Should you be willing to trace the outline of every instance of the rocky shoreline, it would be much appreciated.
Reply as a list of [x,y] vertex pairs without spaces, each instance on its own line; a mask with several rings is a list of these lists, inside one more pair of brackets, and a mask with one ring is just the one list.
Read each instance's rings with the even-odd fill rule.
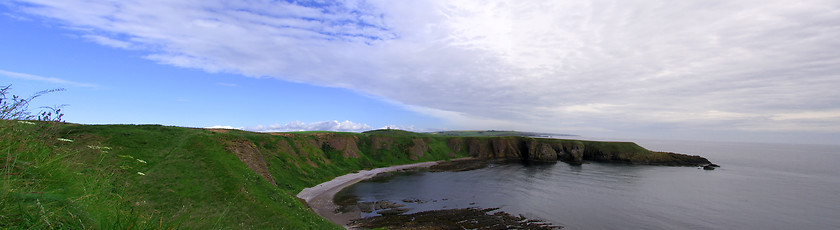
[[[398,201],[358,202],[358,199],[348,198],[337,199],[336,194],[344,188],[364,180],[387,180],[397,172],[424,170],[432,172],[453,171],[465,171],[483,168],[493,163],[507,163],[515,161],[527,163],[540,163],[507,158],[467,157],[446,161],[428,162],[374,169],[345,175],[313,187],[302,190],[297,196],[304,201],[319,215],[335,223],[350,229],[386,228],[391,229],[558,229],[563,227],[537,220],[530,220],[522,216],[517,216],[500,211],[496,208],[487,208],[473,207],[454,209],[433,210],[414,213]],[[700,162],[680,162],[681,158],[672,165],[683,166],[692,165]],[[362,213],[375,213],[379,215],[361,219]],[[421,202],[425,201],[403,200],[404,203]],[[667,153],[674,156],[685,156],[680,154]],[[696,157],[706,162],[704,158]],[[633,163],[618,161],[624,163]]]
[[396,171],[417,170],[423,168],[427,168],[434,167],[439,164],[443,167],[453,168],[459,166],[482,165],[486,166],[485,160],[478,159],[470,157],[465,157],[446,161],[426,162],[372,169],[370,170],[363,170],[334,178],[334,179],[309,188],[302,189],[296,196],[315,212],[319,215],[337,224],[347,227],[351,220],[357,219],[361,216],[359,211],[349,211],[341,212],[342,207],[334,202],[334,198],[337,193],[343,189],[360,181],[370,179],[379,176],[383,176]]
[[351,220],[345,227],[352,229],[371,229],[376,228],[399,229],[532,229],[536,230],[553,229],[563,228],[537,219],[529,219],[521,215],[517,216],[501,211],[497,208],[485,208],[475,207],[448,209],[430,210],[413,213],[407,213],[412,210],[404,204],[434,202],[438,200],[427,201],[412,199],[403,199],[401,204],[394,201],[382,200],[374,202],[358,202],[357,197],[336,197],[336,202],[340,207],[336,213],[357,213],[378,214],[378,216],[373,216]]
[[365,170],[337,177],[332,180],[325,182],[310,188],[306,188],[296,195],[300,199],[304,201],[311,209],[319,215],[335,223],[346,227],[350,220],[359,218],[361,214],[350,212],[335,212],[341,208],[333,202],[334,196],[341,190],[360,181],[371,178],[379,174],[388,172],[408,169],[429,167],[438,163],[436,162],[423,162],[413,164],[394,166],[369,170]]
[[[337,199],[336,194],[346,187],[364,180],[386,180],[398,172],[425,170],[433,172],[452,171],[464,171],[478,169],[485,167],[492,163],[500,163],[505,161],[481,159],[468,157],[445,161],[429,162],[381,168],[349,174],[301,191],[297,196],[303,201],[314,211],[325,218],[348,229],[364,229],[377,228],[400,229],[531,229],[539,230],[563,228],[546,222],[514,215],[501,211],[496,208],[481,208],[475,207],[456,209],[433,210],[407,214],[410,210],[402,204],[392,201],[360,202],[356,199],[351,198]],[[380,215],[361,219],[362,213],[375,213]],[[402,199],[402,203],[421,203],[426,201]]]
[[384,215],[354,220],[349,223],[351,228],[368,229],[376,228],[397,229],[438,229],[443,230],[454,229],[519,229],[540,230],[561,229],[561,226],[557,226],[538,220],[530,220],[521,216],[515,216],[508,213],[502,212],[495,208],[482,209],[478,208],[464,208],[462,209],[452,209],[427,211],[409,214],[393,215]]

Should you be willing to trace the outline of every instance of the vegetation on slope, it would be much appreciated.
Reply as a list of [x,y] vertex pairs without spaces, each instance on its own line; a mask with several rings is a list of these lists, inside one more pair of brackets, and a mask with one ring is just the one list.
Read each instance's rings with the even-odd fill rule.
[[577,164],[584,160],[653,164],[691,165],[706,160],[700,157],[668,153],[652,152],[632,143],[547,139],[520,137],[454,137],[393,130],[381,130],[362,133],[322,132],[288,133],[257,133],[235,130],[213,130],[147,125],[81,125],[52,122],[8,121],[0,120],[2,135],[0,146],[2,177],[0,195],[0,227],[25,228],[96,228],[101,229],[130,228],[249,229],[341,229],[308,209],[294,197],[301,190],[354,171],[423,161],[443,160],[466,156],[488,159],[517,159],[549,162],[559,160]]
[[433,137],[436,135],[432,135],[423,133],[417,133],[403,130],[395,129],[378,129],[376,130],[372,130],[363,132],[364,134],[377,135],[389,136],[393,137],[398,136],[407,136],[416,137],[420,136],[425,137]]
[[179,228],[200,229],[342,229],[318,216],[294,196],[303,189],[354,171],[424,161],[443,160],[466,156],[488,159],[514,159],[579,163],[585,159],[638,163],[676,162],[692,164],[693,159],[675,154],[650,152],[632,143],[614,143],[516,137],[458,137],[393,130],[376,130],[363,133],[321,132],[257,133],[235,130],[213,130],[147,125],[82,125],[62,123],[60,109],[56,108],[33,114],[28,109],[29,103],[39,96],[56,90],[40,92],[29,98],[7,97],[8,87],[0,87],[0,228],[25,229],[167,229]]
[[62,89],[42,91],[28,98],[8,95],[9,86],[0,87],[0,229],[258,229],[343,229],[318,216],[294,196],[301,190],[354,171],[425,161],[443,160],[467,156],[483,159],[517,159],[533,161],[580,163],[584,160],[652,164],[691,165],[708,161],[701,157],[649,151],[633,143],[603,142],[530,138],[519,132],[448,132],[437,134],[423,134],[391,129],[370,131],[363,133],[323,132],[261,133],[220,129],[213,130],[149,125],[80,125],[63,123],[60,106],[33,113],[27,107],[36,98]]
[[453,153],[444,142],[429,139],[421,154],[412,154],[409,149],[417,140],[408,136],[341,133],[264,134],[233,130],[210,130],[148,125],[83,125],[36,122],[1,121],[3,139],[0,143],[2,175],[0,227],[25,228],[95,228],[102,229],[125,228],[167,228],[182,227],[192,229],[220,228],[225,229],[341,229],[308,210],[294,195],[303,189],[356,170],[422,161],[448,159],[461,155]]
[[543,133],[529,132],[511,131],[489,130],[473,130],[471,131],[444,131],[432,132],[431,134],[443,135],[446,136],[469,137],[491,137],[514,136],[532,137],[549,136],[573,136],[575,135],[563,134],[557,134]]

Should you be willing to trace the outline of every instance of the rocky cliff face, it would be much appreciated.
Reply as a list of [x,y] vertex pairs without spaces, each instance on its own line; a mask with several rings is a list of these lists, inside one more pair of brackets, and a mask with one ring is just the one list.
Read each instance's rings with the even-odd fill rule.
[[[572,164],[581,164],[585,161],[626,163],[636,164],[684,166],[696,166],[710,164],[708,160],[702,157],[675,153],[649,151],[631,142],[604,142],[521,137],[443,137],[427,138],[412,137],[410,142],[399,146],[403,146],[410,159],[416,160],[432,149],[427,146],[439,142],[446,143],[450,156],[459,153],[482,159],[517,160],[529,162],[546,162],[550,163],[560,161]],[[390,148],[395,145],[394,139],[380,136],[372,135],[373,144],[377,148]],[[381,141],[385,139],[390,141]]]
[[519,160],[530,162],[554,162],[561,161],[571,164],[581,164],[585,161],[607,162],[654,165],[685,166],[699,166],[711,163],[703,157],[675,153],[650,151],[630,142],[603,142],[549,139],[524,137],[492,137],[488,138],[467,138],[469,156],[485,159],[496,159]]
[[[467,156],[489,160],[512,160],[537,163],[552,163],[560,161],[572,164],[581,164],[587,161],[655,165],[684,166],[699,166],[711,163],[703,157],[674,153],[649,151],[631,142],[605,142],[553,139],[509,136],[505,137],[462,137],[438,136],[406,132],[396,134],[392,133],[376,133],[358,134],[346,133],[274,134],[284,136],[288,143],[284,142],[275,147],[281,152],[295,158],[301,158],[298,162],[317,167],[319,161],[323,164],[331,164],[336,160],[358,158],[363,161],[406,161],[435,160],[448,157]],[[228,145],[237,155],[249,156],[244,145]]]
[[580,164],[585,160],[584,153],[585,145],[579,141],[567,140],[546,139],[523,137],[485,137],[481,138],[467,138],[469,156],[484,159],[496,159],[519,160],[531,162],[554,162],[561,161],[573,164]]

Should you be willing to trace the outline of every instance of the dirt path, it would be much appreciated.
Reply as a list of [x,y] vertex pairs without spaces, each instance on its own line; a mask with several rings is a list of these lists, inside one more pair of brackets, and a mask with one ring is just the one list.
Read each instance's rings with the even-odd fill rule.
[[333,199],[336,194],[343,189],[362,180],[368,179],[380,173],[403,170],[413,168],[430,167],[439,163],[437,162],[424,162],[420,163],[394,166],[369,170],[363,170],[356,173],[352,173],[337,177],[330,181],[325,182],[310,188],[306,188],[296,195],[297,197],[306,201],[309,206],[319,215],[337,224],[347,227],[351,220],[360,218],[360,212],[338,213],[334,211],[340,207],[333,203]]

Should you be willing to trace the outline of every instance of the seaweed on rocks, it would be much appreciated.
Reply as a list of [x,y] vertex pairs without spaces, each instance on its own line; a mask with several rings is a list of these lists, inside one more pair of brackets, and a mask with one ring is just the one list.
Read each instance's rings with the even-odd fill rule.
[[472,158],[468,159],[463,159],[441,162],[428,168],[428,171],[433,172],[439,172],[448,171],[453,172],[474,170],[486,167],[491,163],[491,160],[483,159]]
[[434,210],[408,214],[375,216],[351,221],[349,226],[353,228],[369,229],[376,228],[399,229],[438,229],[442,230],[453,229],[484,229],[488,230],[503,229],[531,229],[536,230],[561,229],[561,226],[557,226],[538,220],[528,219],[522,216],[516,216],[500,211],[496,208],[478,209],[480,208],[465,208],[460,209]]

